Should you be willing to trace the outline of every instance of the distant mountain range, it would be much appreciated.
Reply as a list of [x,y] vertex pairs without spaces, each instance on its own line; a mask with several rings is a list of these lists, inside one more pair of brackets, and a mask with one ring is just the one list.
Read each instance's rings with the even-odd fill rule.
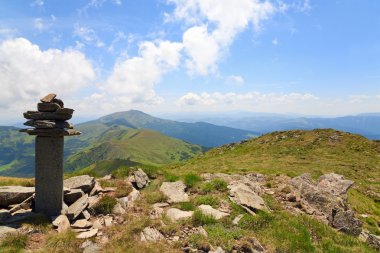
[[380,113],[368,113],[351,116],[337,117],[331,118],[325,117],[309,117],[293,115],[269,114],[262,113],[258,114],[251,114],[237,113],[235,114],[229,114],[225,116],[217,116],[213,115],[205,116],[199,116],[176,117],[180,120],[184,120],[188,122],[198,121],[199,120],[210,123],[220,125],[242,129],[255,132],[260,134],[264,134],[275,131],[283,131],[297,129],[303,130],[322,129],[330,128],[362,135],[370,139],[376,139],[380,140]]
[[[72,171],[85,168],[98,171],[105,169],[105,160],[107,167],[116,169],[117,166],[145,165],[158,166],[187,159],[201,154],[204,149],[242,140],[256,136],[253,132],[234,128],[217,126],[209,123],[185,123],[157,118],[136,110],[115,113],[90,122],[79,124],[75,127],[82,132],[81,136],[65,138],[65,171]],[[18,132],[18,127],[0,127],[0,175],[13,176],[34,176],[34,138]]]

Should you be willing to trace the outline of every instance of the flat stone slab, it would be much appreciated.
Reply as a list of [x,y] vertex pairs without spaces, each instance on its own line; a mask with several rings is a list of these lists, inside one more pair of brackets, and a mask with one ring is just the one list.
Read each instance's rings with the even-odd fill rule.
[[11,215],[10,211],[9,211],[5,209],[0,209],[0,222],[4,222],[6,220],[11,217]]
[[153,228],[148,227],[144,228],[140,235],[141,237],[141,241],[148,242],[156,242],[162,240],[166,239],[165,238],[158,230],[154,228]]
[[179,209],[175,208],[171,208],[167,210],[166,215],[170,220],[174,222],[183,219],[188,219],[192,217],[193,213],[193,211],[183,211]]
[[81,176],[77,176],[69,178],[65,180],[64,181],[64,187],[72,189],[80,189],[85,193],[90,193],[95,184],[95,180],[94,177],[91,177],[87,175],[83,175]]
[[73,220],[77,218],[85,209],[88,206],[89,202],[88,198],[88,194],[86,194],[84,195],[71,205],[69,207],[67,213],[67,217],[70,219],[68,220]]
[[[64,108],[63,109],[59,109],[55,112],[46,112],[32,111],[28,111],[23,114],[25,119],[42,120],[68,120],[72,118],[72,115],[73,110],[72,109]],[[72,111],[68,111],[71,110],[72,110]]]
[[267,210],[267,208],[263,199],[254,191],[248,186],[246,184],[239,182],[233,182],[228,185],[229,191],[229,196],[231,200],[232,201],[246,209],[248,212],[253,213],[254,210]]
[[43,112],[54,112],[61,108],[61,106],[56,103],[38,103],[37,106],[38,111]]
[[70,227],[70,223],[66,215],[60,215],[56,217],[53,217],[52,219],[52,223],[54,227],[56,227],[58,232],[60,233],[65,231],[69,229]]
[[189,197],[187,193],[185,193],[186,186],[185,185],[182,181],[178,181],[176,182],[163,182],[160,188],[161,192],[168,197],[168,202],[170,203],[187,202],[189,201]]
[[85,219],[81,219],[76,221],[71,225],[72,228],[76,228],[81,229],[90,228],[92,227],[92,223],[89,221]]
[[57,95],[52,93],[50,94],[49,94],[44,97],[40,99],[41,102],[48,103],[52,102],[56,97]]
[[198,206],[198,208],[203,214],[211,216],[218,220],[223,218],[229,216],[230,214],[224,212],[218,211],[220,210],[215,209],[209,205],[202,205]]
[[70,123],[66,121],[61,121],[43,120],[28,120],[28,121],[24,123],[24,125],[37,128],[44,129],[60,128],[61,129],[67,128],[68,129],[73,129],[73,125]]
[[33,195],[35,191],[34,187],[13,186],[3,186],[1,187],[0,188],[0,206],[4,207],[8,207],[10,205],[19,204],[21,203],[25,200]]
[[80,189],[70,189],[70,191],[66,193],[64,193],[64,200],[66,204],[70,205],[74,203],[77,200],[84,195],[84,192]]
[[29,134],[30,135],[36,135],[44,137],[52,137],[71,136],[79,135],[82,133],[78,131],[73,129],[57,129],[59,128],[47,129],[37,128],[35,129],[21,129],[20,132],[24,132]]
[[81,233],[76,236],[77,239],[86,239],[96,236],[98,232],[98,229],[91,229],[91,230],[84,232]]

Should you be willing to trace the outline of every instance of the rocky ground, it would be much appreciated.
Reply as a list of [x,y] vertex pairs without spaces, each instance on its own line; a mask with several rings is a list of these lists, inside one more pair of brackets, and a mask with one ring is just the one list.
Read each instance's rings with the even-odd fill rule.
[[[283,252],[280,246],[272,245],[270,239],[263,237],[257,237],[253,231],[266,224],[265,220],[280,209],[291,217],[311,217],[303,219],[309,222],[315,220],[349,236],[343,238],[353,238],[351,244],[365,242],[363,252],[380,250],[380,237],[365,230],[358,216],[347,204],[347,191],[355,183],[336,174],[325,174],[315,181],[307,174],[292,178],[281,175],[270,177],[255,173],[229,175],[220,173],[199,175],[191,174],[181,180],[173,176],[169,177],[149,178],[143,170],[139,169],[132,172],[130,176],[122,179],[115,179],[111,175],[98,179],[86,175],[69,178],[64,181],[64,209],[61,215],[56,217],[46,217],[33,212],[34,187],[8,186],[0,188],[0,235],[0,252],[159,252],[163,250],[171,252]],[[308,240],[320,240],[316,231]],[[295,246],[298,252],[312,252],[315,250],[300,249]],[[214,224],[213,229],[204,228],[210,224]],[[21,241],[20,245],[14,245],[16,241]],[[220,224],[218,231],[215,224]]]

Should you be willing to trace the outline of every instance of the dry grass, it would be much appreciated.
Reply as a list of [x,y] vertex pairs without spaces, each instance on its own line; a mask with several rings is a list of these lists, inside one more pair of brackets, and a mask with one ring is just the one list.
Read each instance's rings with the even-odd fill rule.
[[35,183],[34,178],[23,178],[5,177],[0,177],[0,186],[22,186],[31,187],[35,185]]

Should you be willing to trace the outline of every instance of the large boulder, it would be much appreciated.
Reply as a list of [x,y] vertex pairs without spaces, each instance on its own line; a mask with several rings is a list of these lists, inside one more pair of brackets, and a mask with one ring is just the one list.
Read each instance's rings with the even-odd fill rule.
[[187,193],[185,193],[186,186],[185,185],[182,181],[179,181],[175,182],[165,182],[161,184],[160,191],[166,196],[167,196],[169,204],[170,203],[187,202],[189,201],[189,197]]
[[345,211],[341,210],[336,213],[333,218],[332,225],[335,228],[347,234],[349,234],[355,236],[359,236],[362,230],[362,222],[354,216],[354,212],[350,210]]
[[143,188],[148,185],[150,181],[147,175],[143,170],[139,168],[139,169],[133,172],[133,182],[136,186],[139,189]]
[[90,193],[95,184],[95,180],[94,178],[87,175],[83,175],[81,176],[77,176],[69,178],[65,180],[64,181],[64,187],[72,189],[80,189],[85,193]]
[[339,175],[334,173],[329,173],[331,174],[327,174],[323,175],[318,179],[317,188],[328,192],[335,196],[339,197],[343,197],[345,200],[347,192],[349,189],[354,183],[353,181],[344,179],[343,175]]
[[267,210],[267,208],[263,199],[249,186],[239,181],[233,181],[228,185],[229,191],[229,197],[232,201],[246,209],[248,212],[253,213],[253,211],[258,210]]
[[13,186],[3,186],[1,187],[0,188],[0,206],[3,207],[7,207],[10,205],[19,204],[23,202],[25,200],[33,195],[35,191],[34,187]]

